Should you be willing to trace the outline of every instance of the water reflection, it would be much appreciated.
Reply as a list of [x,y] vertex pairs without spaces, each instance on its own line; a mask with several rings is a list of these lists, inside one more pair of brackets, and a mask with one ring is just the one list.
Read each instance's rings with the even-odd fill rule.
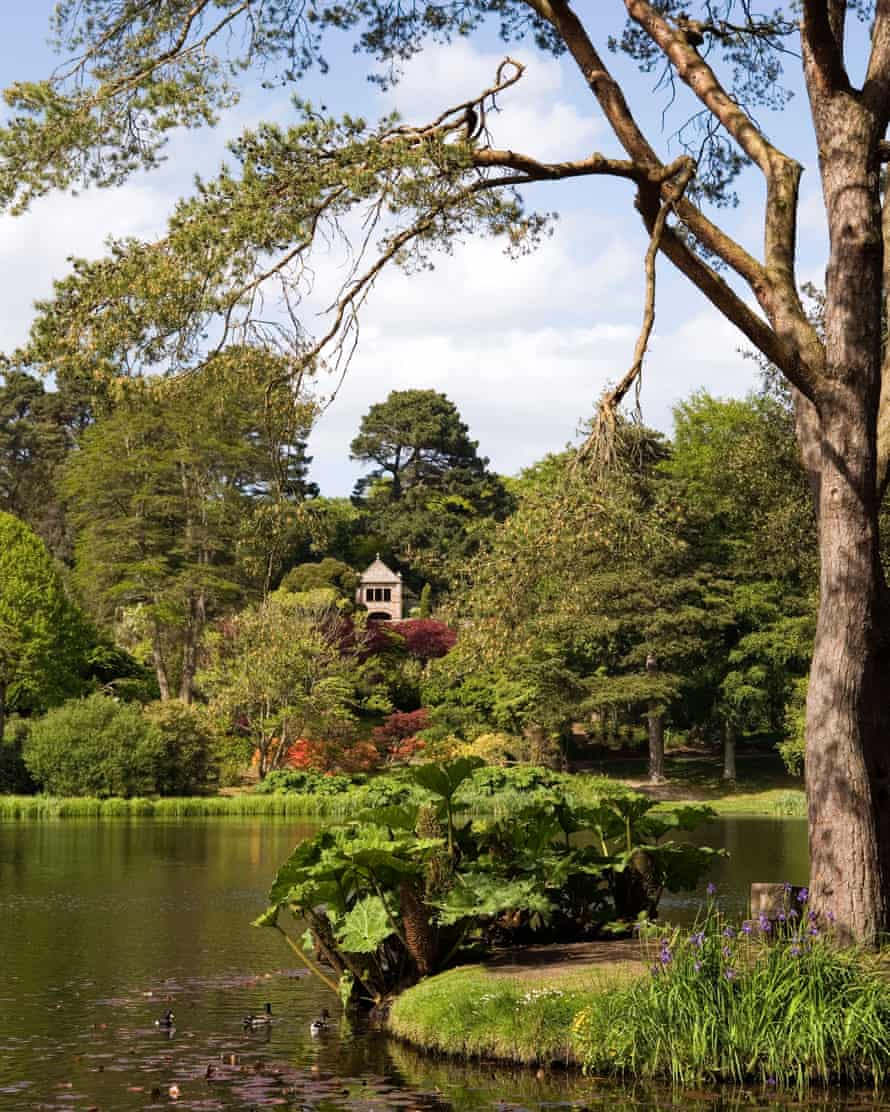
[[[298,969],[285,968],[289,956],[275,933],[248,928],[278,863],[310,829],[288,820],[156,821],[0,824],[0,1109],[190,1109],[405,1109],[444,1110],[587,1108],[634,1109],[752,1109],[781,1104],[812,1108],[885,1107],[869,1094],[819,1094],[799,1103],[759,1089],[677,1093],[658,1086],[619,1086],[559,1071],[514,1071],[488,1065],[459,1066],[417,1055],[361,1023],[335,1024],[319,1038],[310,1033],[310,1020],[326,1005],[339,1014],[334,998]],[[723,899],[740,909],[751,881],[805,879],[806,839],[804,823],[727,818],[697,836],[733,849],[733,861],[717,867]],[[269,1000],[276,1020],[268,1029],[244,1031],[242,1015],[260,1011]],[[692,915],[696,901],[682,898],[667,907],[672,918]],[[175,1012],[175,1031],[158,1030],[153,1022],[169,1008]]]

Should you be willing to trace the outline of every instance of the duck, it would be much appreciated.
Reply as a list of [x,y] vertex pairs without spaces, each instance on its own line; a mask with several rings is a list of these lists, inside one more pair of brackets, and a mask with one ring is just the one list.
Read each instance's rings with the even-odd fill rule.
[[330,1014],[327,1008],[324,1008],[321,1013],[321,1016],[312,1020],[310,1024],[310,1031],[312,1035],[317,1035],[329,1027],[329,1020]]
[[161,1018],[155,1020],[155,1026],[160,1028],[169,1029],[174,1028],[174,1014],[171,1010],[167,1010]]
[[243,1023],[244,1029],[255,1029],[270,1025],[273,1021],[271,1003],[266,1002],[264,1006],[264,1011],[258,1015],[251,1013],[244,1016]]

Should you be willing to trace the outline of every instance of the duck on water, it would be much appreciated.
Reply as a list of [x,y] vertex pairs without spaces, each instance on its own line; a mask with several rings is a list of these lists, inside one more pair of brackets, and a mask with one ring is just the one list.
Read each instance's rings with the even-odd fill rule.
[[251,1013],[244,1016],[243,1021],[243,1027],[246,1029],[258,1029],[270,1025],[273,1021],[271,1003],[266,1002],[264,1006],[264,1011],[257,1015]]

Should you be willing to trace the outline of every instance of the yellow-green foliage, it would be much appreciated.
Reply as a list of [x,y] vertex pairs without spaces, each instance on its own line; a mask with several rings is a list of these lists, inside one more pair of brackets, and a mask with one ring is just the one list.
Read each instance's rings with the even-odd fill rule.
[[527,1064],[541,1062],[567,1062],[572,1060],[572,1026],[576,1013],[595,1006],[602,993],[626,984],[640,973],[636,965],[609,965],[582,973],[574,971],[553,974],[546,979],[534,974],[519,976],[500,974],[480,966],[458,968],[420,982],[395,1000],[389,1018],[389,1030],[396,1036],[429,1050],[471,1058],[498,1058]]
[[525,758],[523,750],[527,747],[521,738],[502,732],[490,732],[479,735],[473,742],[464,742],[456,747],[455,756],[476,756],[485,760],[487,764],[503,766]]

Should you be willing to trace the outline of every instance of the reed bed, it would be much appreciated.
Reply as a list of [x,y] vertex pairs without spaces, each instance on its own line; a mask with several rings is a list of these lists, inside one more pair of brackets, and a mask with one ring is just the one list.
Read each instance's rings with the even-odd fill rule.
[[630,987],[602,994],[593,1005],[581,1010],[573,1023],[577,1057],[590,1072],[647,1078],[666,1078],[678,1084],[755,1082],[777,1089],[803,1089],[814,1083],[884,1086],[890,1079],[890,986],[876,955],[840,945],[833,936],[830,910],[823,919],[807,906],[805,889],[802,902],[789,907],[776,923],[763,917],[734,926],[722,918],[713,899],[703,920],[692,930],[655,934],[649,953],[654,958],[649,975]]
[[320,798],[307,795],[261,795],[245,794],[237,796],[143,798],[113,798],[29,796],[0,796],[0,820],[51,820],[75,818],[191,818],[272,816],[316,818],[346,818],[355,807],[349,803],[349,797]]

